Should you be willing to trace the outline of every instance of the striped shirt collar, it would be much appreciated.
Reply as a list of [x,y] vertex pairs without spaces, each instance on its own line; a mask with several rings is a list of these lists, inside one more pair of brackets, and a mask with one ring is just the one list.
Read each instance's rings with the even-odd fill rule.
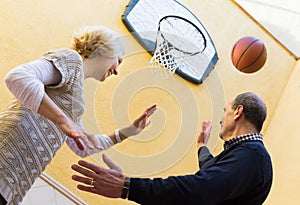
[[229,140],[224,142],[224,149],[227,149],[232,146],[238,143],[246,141],[263,141],[263,136],[261,134],[257,133],[250,133],[252,134],[247,134],[238,136]]

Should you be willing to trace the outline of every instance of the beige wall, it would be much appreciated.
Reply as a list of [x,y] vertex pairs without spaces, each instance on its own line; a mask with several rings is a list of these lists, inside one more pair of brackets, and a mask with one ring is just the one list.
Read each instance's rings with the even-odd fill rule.
[[298,146],[300,142],[299,134],[300,130],[299,125],[299,119],[298,115],[300,100],[299,92],[300,84],[300,63],[299,60],[296,64],[279,102],[275,113],[265,134],[270,138],[266,139],[266,143],[272,156],[274,169],[274,182],[271,193],[266,204],[299,204],[300,198],[297,189],[300,184],[300,167],[298,163],[299,161],[299,148]]
[[[106,133],[111,132],[115,127],[124,125],[142,112],[145,107],[156,102],[160,108],[152,119],[152,125],[141,135],[119,145],[107,152],[109,156],[122,165],[125,173],[131,176],[145,176],[149,177],[174,175],[192,173],[197,170],[197,164],[195,140],[199,130],[198,126],[203,119],[214,119],[212,139],[208,146],[217,154],[221,151],[222,145],[217,136],[219,128],[219,122],[225,102],[238,93],[246,91],[253,91],[259,93],[266,102],[268,107],[269,113],[263,132],[265,136],[265,143],[269,150],[274,163],[274,185],[266,204],[281,204],[286,201],[290,204],[296,204],[300,202],[300,198],[296,191],[299,183],[299,167],[297,163],[297,126],[300,120],[292,113],[297,113],[297,106],[300,100],[299,94],[297,94],[300,64],[288,53],[236,6],[231,1],[209,0],[182,0],[181,2],[193,11],[206,27],[215,43],[220,59],[215,68],[202,85],[193,85],[176,76],[172,80],[164,81],[150,72],[146,67],[150,57],[132,38],[121,21],[121,16],[128,1],[124,0],[112,1],[113,0],[84,1],[80,0],[24,1],[1,0],[0,21],[2,27],[0,37],[0,87],[1,93],[0,108],[4,107],[12,96],[5,86],[3,80],[6,73],[16,65],[35,59],[47,50],[69,46],[72,32],[84,24],[102,24],[108,26],[122,34],[128,48],[124,61],[120,68],[120,75],[109,80],[101,85],[92,80],[86,82],[85,92],[87,109],[83,121],[87,129],[96,133],[100,131]],[[234,69],[230,61],[230,54],[233,44],[240,38],[247,35],[256,36],[265,42],[268,53],[268,60],[263,69],[254,74],[243,74]],[[90,204],[135,204],[130,202],[119,200],[112,200],[78,191],[70,178],[73,173],[70,169],[71,164],[79,159],[64,145],[45,172],[50,175]],[[100,162],[100,154],[88,160]]]

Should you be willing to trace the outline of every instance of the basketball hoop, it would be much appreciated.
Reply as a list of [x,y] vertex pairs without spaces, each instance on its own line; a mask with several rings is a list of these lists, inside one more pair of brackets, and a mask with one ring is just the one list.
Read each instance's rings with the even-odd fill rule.
[[206,46],[206,41],[205,37],[199,28],[194,24],[190,21],[182,17],[181,16],[164,16],[159,22],[158,32],[157,32],[155,48],[153,56],[147,66],[155,72],[159,72],[163,79],[167,79],[171,77],[176,71],[183,71],[191,75],[199,72],[199,57],[201,60],[201,53],[205,50]]

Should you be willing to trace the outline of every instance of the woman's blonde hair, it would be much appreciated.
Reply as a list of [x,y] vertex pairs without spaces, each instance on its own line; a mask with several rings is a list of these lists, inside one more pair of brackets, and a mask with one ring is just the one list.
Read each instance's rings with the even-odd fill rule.
[[108,28],[103,26],[85,26],[81,28],[81,29],[74,33],[71,48],[79,53],[82,57],[86,58],[93,58],[97,56],[115,57],[120,58],[123,56],[124,52],[122,44],[119,35],[115,32]]

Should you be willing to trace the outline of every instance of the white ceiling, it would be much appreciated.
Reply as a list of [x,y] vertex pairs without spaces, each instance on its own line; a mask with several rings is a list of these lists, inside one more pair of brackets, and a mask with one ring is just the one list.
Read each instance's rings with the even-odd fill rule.
[[296,56],[300,57],[300,0],[234,0],[242,7],[254,18],[262,25],[279,41],[289,50]]

